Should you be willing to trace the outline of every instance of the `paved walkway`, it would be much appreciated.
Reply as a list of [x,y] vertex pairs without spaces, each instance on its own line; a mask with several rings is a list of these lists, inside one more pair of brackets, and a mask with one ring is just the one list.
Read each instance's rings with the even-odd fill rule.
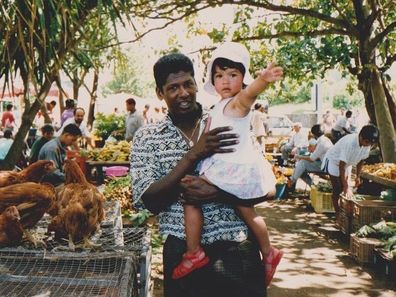
[[296,200],[286,200],[265,202],[257,206],[258,212],[264,216],[269,227],[273,245],[283,249],[285,254],[272,283],[268,290],[268,296],[296,297],[301,296],[317,297],[322,296],[340,296],[344,297],[353,296],[376,296],[387,297],[396,296],[396,281],[379,274],[367,267],[362,267],[349,256],[348,251],[349,247],[344,236],[334,228],[334,218],[323,214],[317,214],[308,208],[308,200],[294,199]]
[[[257,206],[258,213],[264,216],[270,231],[273,245],[283,249],[285,255],[279,266],[272,283],[268,290],[268,297],[323,297],[327,296],[338,297],[361,297],[365,296],[374,297],[396,297],[396,281],[379,274],[367,267],[362,267],[349,256],[348,251],[349,247],[346,241],[334,227],[334,217],[322,214],[316,214],[308,206],[310,202],[306,199],[290,199],[277,201],[265,202]],[[161,255],[157,254],[153,257],[154,262],[152,276],[154,283],[154,292],[153,297],[162,297]]]

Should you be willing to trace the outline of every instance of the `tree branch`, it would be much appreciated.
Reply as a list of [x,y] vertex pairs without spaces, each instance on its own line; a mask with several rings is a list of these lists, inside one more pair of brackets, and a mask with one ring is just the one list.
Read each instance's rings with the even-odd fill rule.
[[396,26],[396,21],[387,26],[382,32],[378,34],[371,40],[370,41],[368,45],[368,49],[371,51],[380,43],[381,43],[386,36],[390,33],[395,30]]

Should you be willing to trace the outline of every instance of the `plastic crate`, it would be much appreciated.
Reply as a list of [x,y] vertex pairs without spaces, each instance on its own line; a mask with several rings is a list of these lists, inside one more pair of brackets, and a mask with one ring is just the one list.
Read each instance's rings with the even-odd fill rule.
[[389,277],[395,278],[396,276],[396,259],[392,258],[387,251],[386,251],[381,248],[375,248],[374,251],[373,258],[374,264],[377,269],[380,273],[384,274]]
[[336,223],[337,225],[340,229],[343,234],[348,235],[351,233],[351,216],[350,216],[342,209],[341,208],[336,218]]
[[364,200],[362,201],[355,201],[353,209],[352,224],[352,232],[359,230],[362,226],[377,222],[383,219],[389,220],[391,221],[396,219],[396,202],[391,201],[373,200]]
[[354,234],[350,234],[350,252],[353,257],[361,264],[369,264],[374,263],[374,249],[382,244],[383,244],[379,239],[371,238],[360,238]]
[[318,191],[316,187],[312,186],[310,194],[311,204],[314,209],[316,213],[334,213],[335,211],[333,206],[332,197],[332,193],[327,193]]

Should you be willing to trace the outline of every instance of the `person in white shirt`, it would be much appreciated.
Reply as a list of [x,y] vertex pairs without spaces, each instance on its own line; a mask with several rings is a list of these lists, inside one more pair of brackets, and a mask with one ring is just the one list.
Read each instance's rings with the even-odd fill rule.
[[378,142],[379,136],[379,132],[376,126],[372,125],[365,125],[358,134],[350,134],[343,137],[331,148],[327,152],[321,166],[322,170],[329,174],[333,190],[332,197],[334,207],[337,216],[339,209],[339,204],[338,206],[339,195],[342,193],[348,197],[353,195],[349,182],[348,175],[352,166],[356,166],[356,172],[355,187],[357,187],[361,184],[360,177],[361,169],[363,165],[363,161],[368,157],[372,145]]
[[0,163],[2,163],[8,153],[8,152],[14,141],[12,131],[11,129],[6,129],[4,132],[3,138],[0,139]]
[[324,173],[321,169],[321,164],[327,151],[334,145],[329,138],[324,135],[324,132],[320,124],[316,124],[311,128],[311,132],[316,140],[317,140],[315,148],[311,155],[308,156],[296,155],[295,158],[297,160],[293,174],[288,181],[288,188],[293,189],[298,179],[301,178],[311,187],[312,180],[308,173],[313,172]]
[[341,138],[346,135],[351,133],[350,128],[350,119],[352,115],[352,111],[348,110],[345,114],[345,116],[339,116],[332,130],[331,131],[332,133],[333,143],[335,143]]
[[251,123],[252,131],[258,142],[262,147],[265,143],[265,139],[264,138],[266,135],[264,124],[266,120],[266,116],[262,111],[263,107],[260,103],[256,103],[254,106],[254,110],[252,114],[252,115]]
[[302,124],[299,122],[297,122],[293,124],[293,129],[295,132],[291,137],[287,143],[282,146],[281,145],[280,151],[282,154],[283,165],[284,164],[288,161],[289,155],[294,156],[298,153],[300,149],[308,146],[308,137],[307,133],[303,132],[301,128],[302,128]]
[[[74,124],[78,126],[81,131],[82,137],[85,138],[86,142],[88,146],[95,147],[91,134],[88,129],[85,123],[83,122],[85,114],[85,110],[81,107],[77,107],[74,111],[74,115],[73,117],[66,120],[63,124],[61,128],[57,131],[56,136],[60,136],[62,134],[64,127],[65,127],[70,124]],[[76,151],[77,150],[79,148],[75,147]]]

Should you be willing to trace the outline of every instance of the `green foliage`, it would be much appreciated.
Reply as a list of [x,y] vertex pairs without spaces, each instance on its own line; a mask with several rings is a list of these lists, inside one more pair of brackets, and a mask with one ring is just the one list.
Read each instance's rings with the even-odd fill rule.
[[311,98],[311,84],[302,84],[302,85],[294,83],[290,81],[286,81],[281,84],[280,88],[276,88],[268,89],[262,94],[259,96],[268,100],[271,106],[287,103],[301,103],[309,101]]
[[333,99],[333,108],[338,109],[344,108],[345,109],[351,109],[354,107],[359,107],[363,106],[364,100],[363,102],[363,98],[359,97],[352,97],[345,94],[338,94],[340,95],[335,95]]
[[149,218],[153,215],[147,210],[142,210],[138,212],[124,212],[124,216],[128,218],[132,223],[135,227],[141,226],[145,224],[148,218]]
[[[123,115],[119,116],[115,114],[112,114],[106,115],[102,113],[97,113],[95,117],[96,117],[94,125],[95,127],[95,135],[100,137],[104,140],[105,140],[110,136],[113,131],[118,130],[124,130],[125,128],[125,119]],[[116,137],[118,141],[119,140],[124,139],[124,135],[122,133],[117,135]]]

